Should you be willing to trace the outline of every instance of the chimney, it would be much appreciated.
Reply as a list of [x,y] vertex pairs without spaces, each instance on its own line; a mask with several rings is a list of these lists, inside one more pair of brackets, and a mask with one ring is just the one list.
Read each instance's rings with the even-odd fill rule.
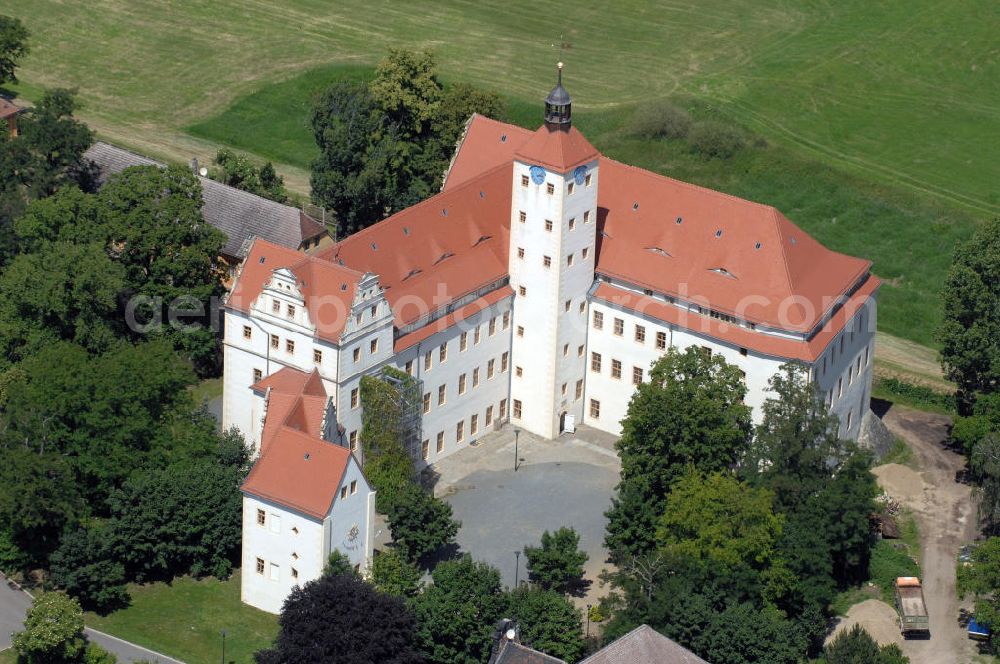
[[197,157],[193,157],[190,162],[190,167],[192,171],[196,176],[199,175],[199,165]]

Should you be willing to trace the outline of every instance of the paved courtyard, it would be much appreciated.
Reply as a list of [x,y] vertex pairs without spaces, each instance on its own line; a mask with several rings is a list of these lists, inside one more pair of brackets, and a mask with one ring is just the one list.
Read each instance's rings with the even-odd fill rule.
[[[433,468],[438,477],[434,492],[449,502],[462,525],[457,539],[461,550],[498,568],[505,584],[514,585],[516,552],[526,545],[537,545],[544,530],[555,530],[562,526],[572,526],[581,535],[580,547],[589,554],[585,577],[592,585],[581,603],[592,602],[607,591],[598,587],[597,574],[607,566],[603,539],[606,520],[603,513],[609,506],[619,474],[619,461],[613,447],[615,437],[587,427],[579,427],[576,434],[566,434],[555,440],[543,440],[525,432],[519,433],[517,449],[519,459],[518,470],[514,472],[515,436],[510,426],[479,439],[475,445],[451,455]],[[527,580],[524,555],[520,555],[519,580]]]

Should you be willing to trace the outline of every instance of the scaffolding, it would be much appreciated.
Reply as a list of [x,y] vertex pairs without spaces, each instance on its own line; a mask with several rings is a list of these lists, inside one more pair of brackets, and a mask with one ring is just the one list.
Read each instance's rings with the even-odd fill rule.
[[391,386],[397,395],[396,406],[399,417],[399,439],[402,443],[403,447],[416,464],[422,460],[421,442],[422,438],[422,397],[423,389],[421,380],[386,367],[379,372],[376,377]]

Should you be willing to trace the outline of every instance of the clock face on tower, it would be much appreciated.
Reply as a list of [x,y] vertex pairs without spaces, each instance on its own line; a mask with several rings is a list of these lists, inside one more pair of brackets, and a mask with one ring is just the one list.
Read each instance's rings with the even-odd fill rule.
[[529,170],[531,178],[534,184],[538,185],[542,184],[545,180],[546,173],[545,169],[540,166],[531,166]]
[[574,180],[578,186],[583,186],[587,172],[587,166],[578,166],[574,171]]

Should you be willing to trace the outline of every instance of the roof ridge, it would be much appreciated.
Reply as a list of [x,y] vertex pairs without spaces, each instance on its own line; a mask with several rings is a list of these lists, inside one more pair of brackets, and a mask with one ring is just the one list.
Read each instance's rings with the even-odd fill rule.
[[666,180],[684,187],[685,188],[711,194],[714,196],[724,198],[746,204],[776,211],[776,209],[773,205],[752,200],[685,181],[636,166],[624,163],[609,157],[601,153],[601,159],[609,162],[615,165],[624,167],[655,179]]
[[782,231],[778,211],[772,207],[771,210],[771,221],[774,226],[774,230],[777,236],[782,260],[782,265],[785,277],[787,291],[792,294],[794,290],[788,258],[787,249],[784,245]]

